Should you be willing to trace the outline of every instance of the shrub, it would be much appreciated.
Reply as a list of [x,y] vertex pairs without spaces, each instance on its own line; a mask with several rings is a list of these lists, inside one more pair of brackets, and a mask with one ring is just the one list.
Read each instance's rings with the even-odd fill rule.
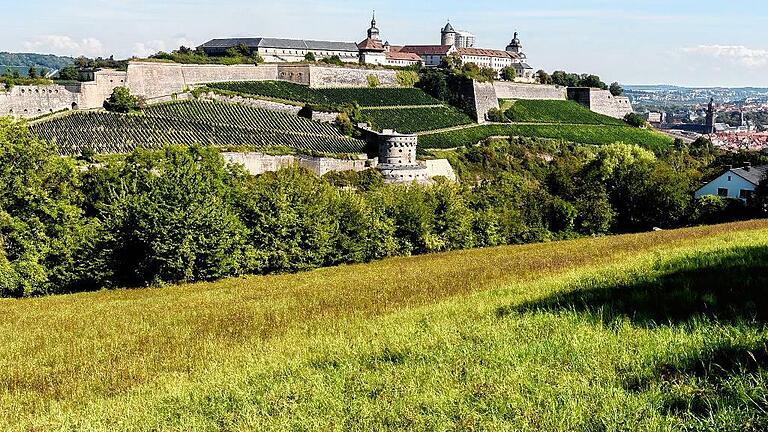
[[322,62],[328,64],[332,65],[343,66],[344,62],[341,60],[339,56],[335,55],[328,57],[322,59]]
[[368,85],[368,87],[373,88],[379,87],[381,83],[378,77],[374,75],[368,75],[366,78]]
[[347,136],[352,136],[354,130],[354,126],[348,114],[346,113],[340,113],[337,117],[335,121],[336,126],[338,126],[342,133]]
[[397,72],[396,77],[398,84],[403,87],[414,87],[418,83],[419,79],[419,75],[417,72],[409,70],[401,70]]
[[311,105],[307,104],[302,107],[297,114],[300,117],[306,118],[307,119],[312,120],[313,116],[314,109]]
[[143,109],[144,105],[144,102],[142,98],[133,96],[130,94],[130,90],[126,87],[118,87],[114,89],[110,98],[105,101],[103,106],[107,111],[121,113],[126,113]]
[[516,69],[512,66],[507,66],[501,70],[500,76],[503,80],[508,81],[514,81],[516,78]]
[[506,123],[509,121],[505,115],[500,109],[496,108],[491,108],[487,114],[487,119],[492,122],[497,123]]
[[314,62],[316,61],[316,57],[313,52],[308,52],[305,56],[305,60],[310,62]]
[[641,115],[634,113],[629,113],[624,117],[624,121],[628,124],[633,127],[640,128],[646,126],[647,122]]

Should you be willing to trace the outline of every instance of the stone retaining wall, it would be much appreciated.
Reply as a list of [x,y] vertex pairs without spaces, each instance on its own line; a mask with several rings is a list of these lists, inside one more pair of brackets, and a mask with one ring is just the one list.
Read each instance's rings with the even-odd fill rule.
[[529,84],[505,82],[495,82],[493,86],[496,92],[498,99],[544,100],[567,100],[567,89],[564,87],[549,85]]
[[225,161],[230,163],[243,165],[248,173],[254,175],[258,175],[268,172],[276,171],[282,168],[286,168],[294,166],[300,166],[320,176],[332,171],[362,171],[370,168],[371,163],[365,155],[358,155],[358,159],[340,159],[299,155],[272,155],[256,152],[244,152],[240,153],[228,152],[224,152],[222,155]]

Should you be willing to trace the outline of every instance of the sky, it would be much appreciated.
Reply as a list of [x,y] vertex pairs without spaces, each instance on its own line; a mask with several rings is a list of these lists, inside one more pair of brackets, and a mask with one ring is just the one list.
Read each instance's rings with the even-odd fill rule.
[[76,56],[146,56],[160,50],[172,50],[180,45],[197,46],[210,39],[224,37],[276,37],[357,42],[364,39],[374,8],[383,39],[395,44],[438,44],[441,29],[449,19],[455,28],[472,32],[478,36],[478,47],[503,49],[518,30],[530,64],[537,69],[599,74],[606,82],[618,81],[625,84],[668,84],[690,86],[745,86],[768,87],[768,0],[578,0],[445,0],[438,2],[406,0],[289,0],[68,0],[2,0],[4,20],[0,32],[0,51],[45,53]]

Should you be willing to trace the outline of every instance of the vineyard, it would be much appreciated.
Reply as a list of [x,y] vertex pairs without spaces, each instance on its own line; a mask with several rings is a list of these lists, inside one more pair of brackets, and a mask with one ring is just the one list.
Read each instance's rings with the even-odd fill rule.
[[157,148],[167,144],[199,144],[215,146],[248,146],[257,148],[284,147],[321,153],[358,153],[363,151],[364,142],[346,137],[334,125],[320,123],[288,114],[243,106],[213,102],[179,102],[150,107],[141,115],[129,115],[101,112],[77,112],[33,124],[30,128],[43,139],[56,143],[62,155],[80,155],[85,148],[101,154],[112,154],[127,153],[138,147]]
[[442,103],[416,88],[341,88],[313,89],[303,85],[280,81],[256,81],[252,82],[229,82],[208,84],[207,87],[245,95],[251,95],[292,101],[328,107],[337,107],[341,105],[356,103],[363,107],[402,106],[441,105]]
[[503,101],[502,109],[507,117],[514,122],[582,124],[623,126],[627,124],[622,120],[596,113],[573,101],[547,100],[520,100],[516,101]]
[[534,137],[565,140],[571,142],[586,144],[603,145],[619,142],[636,144],[657,152],[665,149],[672,144],[672,139],[658,132],[624,126],[578,125],[514,125],[494,124],[424,135],[420,136],[420,147],[427,149],[442,149],[462,147],[475,144],[481,141],[494,136],[511,136]]
[[413,133],[446,128],[473,123],[473,120],[465,114],[455,108],[447,106],[442,107],[416,108],[370,109],[364,109],[363,113],[372,119],[377,128],[384,129],[393,129],[403,133]]

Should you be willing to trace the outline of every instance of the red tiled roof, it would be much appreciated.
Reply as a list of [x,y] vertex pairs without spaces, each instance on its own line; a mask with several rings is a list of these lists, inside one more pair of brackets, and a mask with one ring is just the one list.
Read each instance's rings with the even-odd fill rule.
[[451,51],[452,46],[448,45],[408,45],[401,48],[400,52],[405,52],[414,53],[422,56],[425,55],[446,55]]
[[395,52],[400,52],[403,48],[403,46],[393,45],[390,46],[390,51]]
[[417,62],[422,60],[418,54],[406,52],[401,52],[395,51],[386,53],[386,58],[393,60],[400,60],[415,61]]
[[361,50],[376,51],[384,51],[384,45],[379,41],[374,40],[370,38],[368,38],[358,44],[358,48]]
[[458,48],[457,50],[460,55],[465,56],[491,57],[502,58],[509,58],[511,57],[509,52],[505,51],[489,49],[471,48]]

